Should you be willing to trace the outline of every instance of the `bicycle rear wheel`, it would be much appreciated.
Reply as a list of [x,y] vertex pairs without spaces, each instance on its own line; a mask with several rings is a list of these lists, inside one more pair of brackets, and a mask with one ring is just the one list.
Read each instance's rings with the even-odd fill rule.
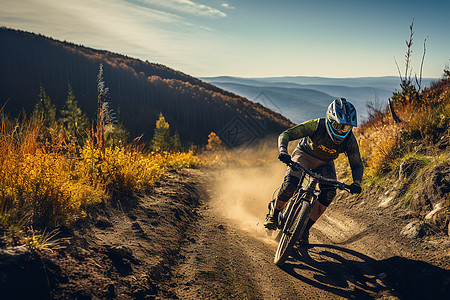
[[311,208],[309,201],[301,201],[301,207],[295,211],[289,214],[288,218],[282,231],[282,233],[275,255],[274,262],[277,266],[281,267],[289,256],[295,244],[298,240],[303,232],[306,226],[309,216]]

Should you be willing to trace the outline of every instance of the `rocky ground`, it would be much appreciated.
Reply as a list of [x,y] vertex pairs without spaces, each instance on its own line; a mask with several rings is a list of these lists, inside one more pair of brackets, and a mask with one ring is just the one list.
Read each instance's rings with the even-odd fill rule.
[[0,253],[0,287],[2,299],[270,299],[445,299],[450,293],[450,239],[443,231],[431,235],[423,231],[412,238],[402,233],[415,216],[386,204],[386,198],[374,195],[361,198],[339,196],[312,229],[312,247],[294,252],[283,268],[276,267],[272,262],[277,243],[262,227],[268,199],[281,181],[284,169],[280,164],[256,168],[238,168],[220,171],[190,170],[168,172],[165,178],[156,184],[152,194],[137,196],[117,196],[111,204],[98,206],[71,229],[62,229],[59,238],[61,250],[33,252],[24,247],[1,248]]

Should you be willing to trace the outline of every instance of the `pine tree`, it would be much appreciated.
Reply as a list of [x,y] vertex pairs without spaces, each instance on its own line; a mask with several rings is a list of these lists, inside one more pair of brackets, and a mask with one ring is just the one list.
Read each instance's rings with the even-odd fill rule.
[[78,105],[78,102],[75,98],[72,88],[69,83],[68,97],[65,104],[65,108],[60,111],[61,117],[61,121],[63,124],[66,132],[68,136],[76,139],[81,146],[87,137],[87,133],[89,128],[89,123],[87,117],[83,113],[81,109]]
[[31,116],[31,119],[35,126],[37,126],[39,133],[35,140],[42,145],[46,150],[53,151],[60,145],[62,141],[59,135],[60,127],[56,120],[56,106],[51,102],[50,97],[46,94],[45,89],[41,86],[37,101]]
[[171,139],[171,149],[174,151],[180,151],[182,147],[182,146],[178,131],[176,131],[174,135]]
[[105,134],[105,140],[106,146],[111,147],[123,147],[127,144],[128,136],[129,138],[129,134],[124,125],[123,124],[111,124],[106,127]]
[[32,114],[32,118],[36,119],[38,118],[42,118],[44,126],[48,128],[55,126],[56,122],[56,109],[55,105],[51,102],[50,97],[47,95],[43,86],[40,86],[40,91],[37,102],[35,106]]
[[153,138],[151,142],[151,146],[152,150],[157,151],[166,151],[170,149],[171,144],[170,131],[169,124],[165,119],[161,112],[159,118],[156,122],[156,127],[155,129]]

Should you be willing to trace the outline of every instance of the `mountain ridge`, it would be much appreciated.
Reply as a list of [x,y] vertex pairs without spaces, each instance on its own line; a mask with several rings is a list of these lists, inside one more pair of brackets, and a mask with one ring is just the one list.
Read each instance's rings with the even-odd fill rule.
[[[221,138],[231,140],[227,143],[232,146],[237,146],[235,137],[227,136],[232,126],[244,126],[244,140],[249,143],[256,139],[277,134],[292,124],[287,118],[256,103],[191,76],[162,65],[143,61],[104,50],[97,50],[31,33],[2,27],[0,31],[0,42],[6,47],[0,47],[0,99],[4,101],[10,99],[4,110],[16,118],[24,110],[28,116],[35,105],[40,86],[43,86],[58,110],[62,108],[67,97],[69,83],[83,111],[92,119],[97,112],[97,77],[100,63],[104,68],[104,79],[109,90],[112,108],[117,111],[120,119],[131,133],[132,137],[144,135],[144,142],[151,139],[159,113],[163,113],[173,130],[178,132],[182,141],[186,143],[205,144],[210,131],[222,134]],[[255,123],[265,124],[259,128],[253,128]]]

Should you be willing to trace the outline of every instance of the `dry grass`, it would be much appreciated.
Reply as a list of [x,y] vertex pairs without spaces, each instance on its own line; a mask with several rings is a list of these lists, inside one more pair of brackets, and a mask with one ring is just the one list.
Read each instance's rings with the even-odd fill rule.
[[85,146],[82,150],[81,158],[77,163],[75,167],[75,173],[88,179],[94,185],[99,185],[104,187],[109,191],[118,190],[122,192],[139,192],[146,191],[153,185],[154,181],[160,178],[165,172],[167,168],[173,168],[177,169],[203,166],[203,161],[191,152],[184,153],[180,152],[173,153],[169,152],[151,152],[147,153],[141,150],[130,148],[106,148],[104,152],[98,149],[94,149],[89,146]]
[[86,208],[102,201],[107,201],[116,190],[125,193],[138,193],[148,191],[156,180],[160,179],[168,168],[187,168],[202,166],[205,162],[192,153],[146,152],[139,147],[95,149],[88,142],[82,147],[73,143],[65,143],[56,130],[43,127],[42,120],[28,120],[21,122],[15,122],[1,115],[0,142],[0,232],[7,236],[12,242],[20,240],[14,236],[29,236],[24,241],[34,248],[44,247],[53,236],[44,232],[39,234],[32,230],[33,234],[27,234],[29,225],[40,228],[70,225],[73,221],[84,217]]
[[[373,177],[380,176],[393,170],[398,164],[399,159],[412,153],[419,153],[423,155],[436,155],[436,152],[441,152],[447,150],[444,144],[449,133],[448,128],[450,124],[450,81],[446,79],[436,83],[432,87],[421,92],[415,102],[399,101],[395,104],[395,109],[402,122],[395,124],[388,110],[378,111],[356,132],[359,139],[361,153],[366,166],[366,173]],[[404,97],[398,93],[397,98]]]
[[390,165],[401,153],[403,151],[401,143],[401,126],[394,124],[384,124],[375,128],[367,129],[364,134],[360,139],[360,150],[367,166],[366,171],[369,176],[376,176],[382,174],[390,170]]

